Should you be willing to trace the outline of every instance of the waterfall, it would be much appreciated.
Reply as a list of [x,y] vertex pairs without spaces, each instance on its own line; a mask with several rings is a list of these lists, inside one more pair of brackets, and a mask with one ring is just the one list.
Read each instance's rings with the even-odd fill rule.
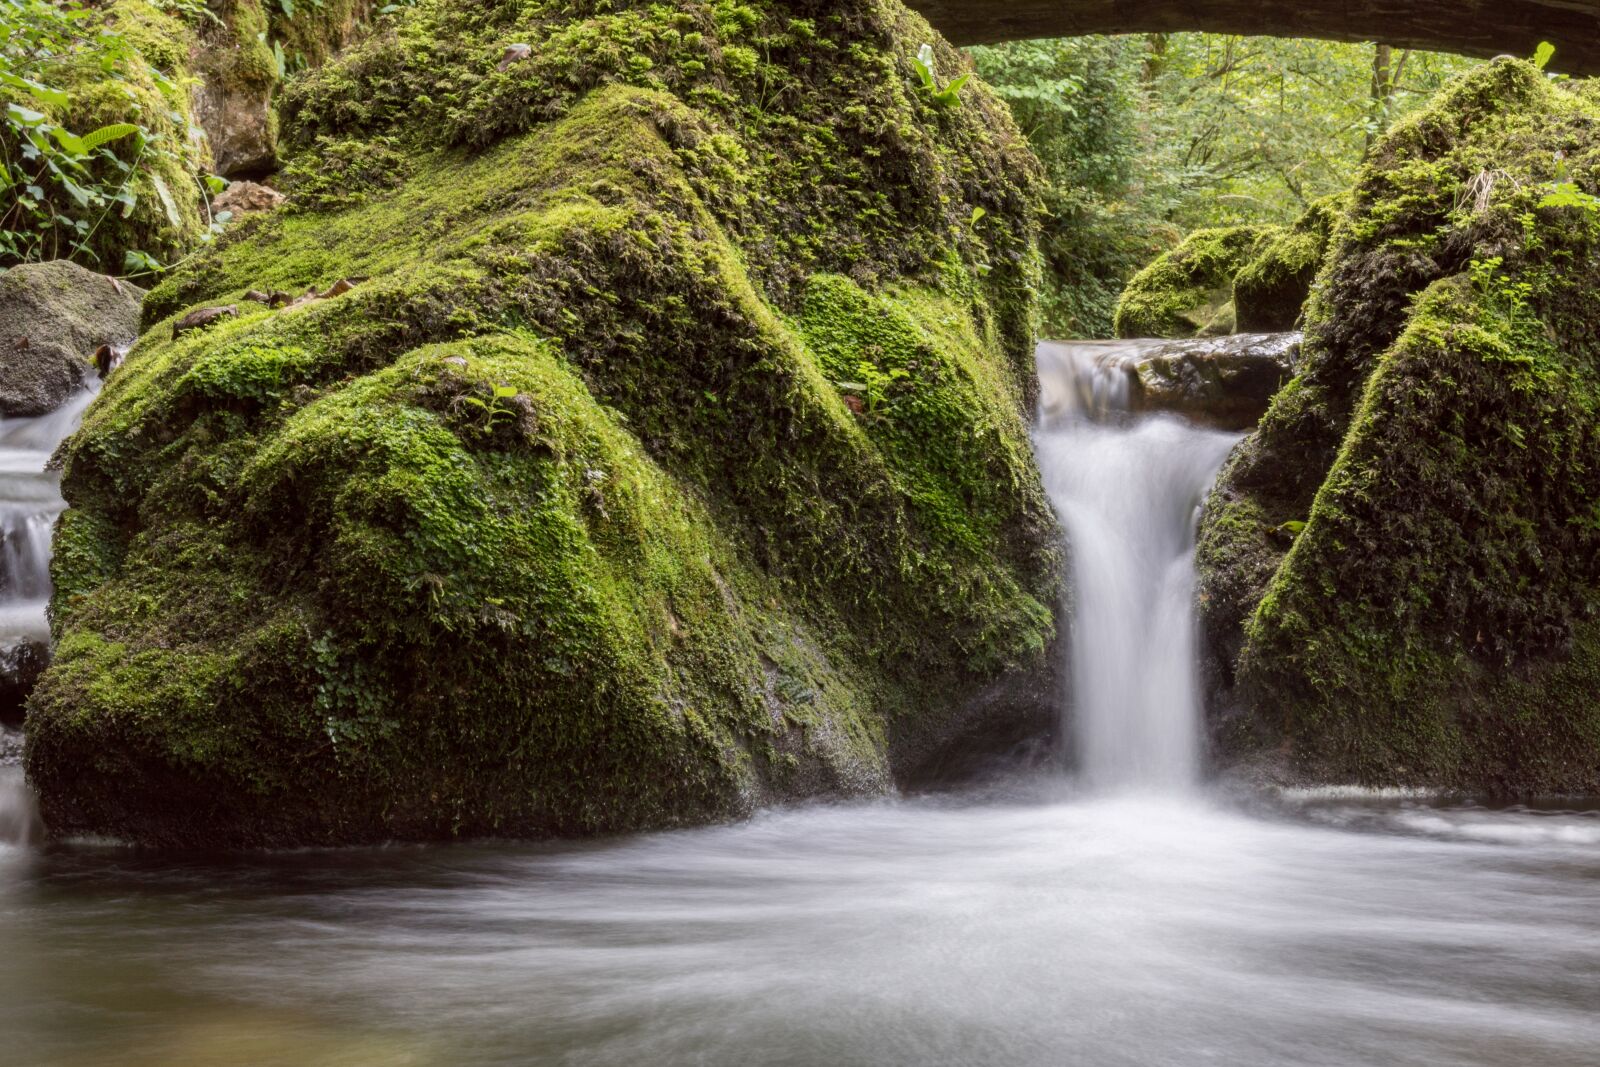
[[[49,560],[53,525],[65,506],[60,494],[58,473],[47,469],[50,458],[63,439],[76,428],[94,393],[83,391],[50,415],[34,418],[0,420],[0,689],[25,687],[17,676],[40,665],[49,637],[46,608],[50,594]],[[0,716],[15,717],[15,708],[0,707]]]
[[62,441],[76,429],[96,390],[81,392],[56,411],[38,418],[0,418],[0,844],[26,844],[38,836],[38,819],[19,767],[4,765],[16,758],[19,744],[6,727],[20,722],[22,701],[48,656],[49,630],[46,610],[51,591],[49,569],[51,542],[55,521],[66,506],[60,494],[59,474],[49,469],[49,460]]
[[1198,513],[1206,492],[1239,435],[1203,428],[1172,414],[1135,415],[1130,405],[1134,362],[1162,342],[1043,343],[1039,350],[1041,408],[1035,446],[1045,484],[1069,537],[1074,605],[1071,645],[1072,731],[1082,776],[1094,788],[1181,789],[1197,780],[1200,752],[1200,721],[1193,618],[1193,557]]

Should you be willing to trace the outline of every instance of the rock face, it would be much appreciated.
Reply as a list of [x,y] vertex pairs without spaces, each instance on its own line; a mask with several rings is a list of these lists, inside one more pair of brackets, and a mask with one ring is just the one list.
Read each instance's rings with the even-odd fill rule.
[[[265,174],[274,169],[277,162],[277,119],[270,103],[275,81],[262,86],[227,82],[215,77],[199,80],[194,91],[194,116],[205,131],[217,174],[229,177]],[[238,47],[231,42],[223,47]]]
[[1342,205],[1340,197],[1329,197],[1314,203],[1293,227],[1271,235],[1259,243],[1233,278],[1232,289],[1236,329],[1242,332],[1281,332],[1295,330],[1312,285],[1326,255],[1333,225]]
[[1132,368],[1135,384],[1130,396],[1135,410],[1171,410],[1225,429],[1244,429],[1256,425],[1277,393],[1293,376],[1300,338],[1297,334],[1245,334],[1171,343],[1147,350]]
[[101,344],[125,344],[137,337],[142,290],[126,282],[117,282],[63,260],[19,266],[0,273],[0,416],[20,417],[44,415],[56,409],[95,375],[90,358]]
[[255,0],[222,0],[211,5],[216,18],[203,23],[191,63],[198,76],[192,93],[195,119],[205,131],[217,174],[229,178],[258,177],[277,169],[279,122],[273,104],[283,79],[279,63],[318,66],[356,35],[360,18],[369,14],[372,5],[364,0],[324,0],[298,8]]
[[1509,795],[1600,791],[1600,395],[1600,220],[1600,113],[1591,89],[1566,90],[1523,62],[1502,60],[1473,72],[1387,136],[1369,159],[1311,297],[1300,371],[1225,470],[1205,512],[1198,557],[1202,617],[1223,758],[1258,763],[1283,779],[1442,786]]
[[1211,336],[1232,333],[1235,328],[1235,312],[1232,302],[1233,278],[1262,242],[1278,232],[1277,227],[1242,227],[1195,230],[1181,245],[1158,258],[1131,279],[1117,305],[1113,325],[1118,338],[1181,338],[1202,335]]
[[0,725],[18,726],[23,722],[26,700],[49,662],[49,649],[45,643],[36,640],[0,644]]
[[[52,833],[106,833],[160,845],[274,845],[610,831],[729,817],[775,799],[879,791],[934,759],[957,738],[1052,722],[1061,546],[1028,446],[1038,168],[1003,105],[974,81],[953,102],[923,90],[912,60],[930,39],[946,78],[965,62],[899,4],[523,4],[421,0],[352,54],[299,81],[284,104],[284,145],[303,146],[302,179],[382,153],[381,195],[315,199],[233,230],[145,301],[146,332],[68,447],[54,569],[57,655],[30,702],[27,765]],[[361,279],[344,293],[283,308],[250,301],[247,292],[326,293],[341,279]],[[172,327],[194,308],[234,305],[238,315],[175,336]],[[528,57],[498,69],[509,43],[528,43]]]

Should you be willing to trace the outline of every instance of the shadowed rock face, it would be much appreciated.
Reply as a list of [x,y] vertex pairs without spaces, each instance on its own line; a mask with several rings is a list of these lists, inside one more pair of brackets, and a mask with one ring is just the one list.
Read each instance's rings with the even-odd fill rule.
[[1530,54],[1542,39],[1558,45],[1555,66],[1574,74],[1600,74],[1600,0],[1424,0],[1398,3],[1379,0],[1060,0],[911,0],[910,6],[922,13],[948,39],[959,45],[1078,35],[1195,30],[1252,35],[1305,36],[1357,42],[1379,40],[1398,46],[1433,49],[1486,57]]

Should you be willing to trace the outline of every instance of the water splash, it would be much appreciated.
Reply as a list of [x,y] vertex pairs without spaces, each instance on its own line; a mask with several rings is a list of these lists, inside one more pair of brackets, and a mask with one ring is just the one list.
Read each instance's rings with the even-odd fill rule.
[[0,419],[0,844],[28,844],[38,836],[38,819],[19,767],[3,765],[17,758],[16,735],[5,729],[5,721],[20,722],[22,700],[48,656],[49,633],[47,607],[51,591],[49,568],[53,528],[65,505],[60,493],[59,473],[49,469],[49,460],[62,441],[76,429],[96,390],[81,392],[56,411],[38,418]]
[[60,496],[59,473],[47,469],[50,457],[65,438],[76,429],[95,392],[87,389],[50,415],[34,418],[0,419],[0,652],[25,641],[44,641],[49,637],[45,609],[50,593],[49,565],[53,525],[66,505]]
[[1193,619],[1193,555],[1198,512],[1208,488],[1239,435],[1205,429],[1170,415],[1135,416],[1130,410],[1131,366],[1149,350],[1172,342],[1049,343],[1040,347],[1041,417],[1035,445],[1046,487],[1068,533],[1072,558],[1074,617],[1071,643],[1073,692],[1071,727],[1082,777],[1095,788],[1183,789],[1197,780],[1200,754],[1200,716]]

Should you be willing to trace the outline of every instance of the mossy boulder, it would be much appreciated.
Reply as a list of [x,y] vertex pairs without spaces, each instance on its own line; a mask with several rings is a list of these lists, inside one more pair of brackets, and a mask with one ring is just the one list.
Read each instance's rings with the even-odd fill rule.
[[1219,734],[1224,758],[1265,760],[1285,779],[1438,786],[1505,795],[1600,792],[1600,390],[1600,200],[1600,112],[1593,101],[1553,83],[1527,63],[1502,59],[1469,74],[1383,139],[1365,166],[1310,301],[1301,372],[1230,462],[1208,504],[1198,552],[1202,617],[1220,711]]
[[1314,202],[1293,226],[1265,237],[1233,277],[1232,300],[1235,311],[1235,329],[1241,333],[1282,332],[1296,329],[1313,283],[1326,254],[1336,218],[1343,205],[1343,196],[1332,196]]
[[44,415],[59,407],[95,377],[91,357],[101,344],[129,345],[137,335],[143,289],[102,276],[64,260],[20,265],[0,273],[0,417],[28,417]]
[[1280,232],[1278,227],[1241,226],[1193,231],[1180,245],[1160,256],[1131,279],[1118,302],[1114,316],[1114,330],[1118,338],[1179,338],[1234,333],[1233,280],[1240,268],[1251,259],[1262,242]]
[[[736,816],[775,799],[882,791],[973,730],[1050,722],[1061,546],[1028,446],[1038,172],[1004,107],[973,82],[952,106],[923,91],[911,61],[930,39],[947,73],[963,61],[899,4],[502,4],[423,0],[353,52],[300,82],[285,106],[287,143],[313,147],[298,172],[314,180],[320,159],[365,160],[372,145],[403,165],[354,169],[373,184],[248,221],[150,294],[145,334],[67,449],[54,576],[57,656],[31,701],[27,764],[53,834],[102,833],[164,845],[274,845],[614,831]],[[347,292],[278,311],[240,299],[247,289],[326,292],[339,279],[358,279]],[[173,337],[174,320],[196,307],[228,304],[239,313]],[[527,58],[505,62],[509,42],[530,44]]]

